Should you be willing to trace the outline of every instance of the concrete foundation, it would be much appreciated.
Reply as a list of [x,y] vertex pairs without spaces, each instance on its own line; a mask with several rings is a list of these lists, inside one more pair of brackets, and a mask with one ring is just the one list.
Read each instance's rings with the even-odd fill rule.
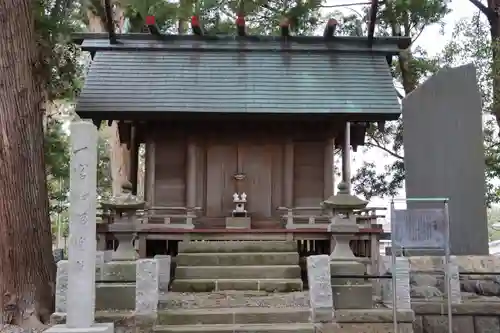
[[51,333],[114,333],[114,323],[98,323],[100,324],[95,324],[91,327],[85,328],[70,328],[65,325],[56,325],[49,328],[44,332]]

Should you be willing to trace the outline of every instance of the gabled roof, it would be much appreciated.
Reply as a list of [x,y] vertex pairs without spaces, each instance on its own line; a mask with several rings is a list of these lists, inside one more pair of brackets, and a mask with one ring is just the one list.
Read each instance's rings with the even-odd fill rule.
[[281,38],[200,38],[196,36],[177,36],[164,40],[152,39],[142,35],[140,39],[136,36],[127,36],[119,39],[120,44],[110,44],[107,38],[82,38],[82,48],[95,54],[76,108],[77,113],[83,118],[96,118],[97,113],[107,114],[100,119],[125,119],[134,113],[152,116],[162,113],[215,113],[341,115],[358,119],[362,116],[368,121],[397,118],[400,113],[400,107],[386,57],[398,52],[402,40],[375,39],[374,46],[369,49],[355,37],[339,38],[326,42],[320,38],[294,38],[285,43]]

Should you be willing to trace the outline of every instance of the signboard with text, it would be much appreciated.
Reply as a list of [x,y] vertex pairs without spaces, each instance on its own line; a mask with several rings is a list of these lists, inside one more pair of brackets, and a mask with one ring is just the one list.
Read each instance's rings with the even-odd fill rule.
[[446,245],[446,221],[443,209],[400,209],[391,211],[391,229],[393,246],[404,248],[440,248],[444,249]]

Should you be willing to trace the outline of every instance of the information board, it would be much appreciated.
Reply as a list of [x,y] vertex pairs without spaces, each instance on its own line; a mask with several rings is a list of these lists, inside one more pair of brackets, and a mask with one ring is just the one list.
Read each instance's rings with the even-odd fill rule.
[[446,245],[446,223],[444,209],[400,209],[391,211],[391,224],[392,242],[396,247],[405,248],[439,248],[444,249]]

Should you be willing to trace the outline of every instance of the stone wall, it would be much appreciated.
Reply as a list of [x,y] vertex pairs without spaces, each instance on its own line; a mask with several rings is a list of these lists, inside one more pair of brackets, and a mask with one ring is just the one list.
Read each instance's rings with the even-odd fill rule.
[[[496,333],[500,332],[500,302],[489,302],[484,300],[480,302],[475,302],[452,305],[452,321],[453,333]],[[414,333],[448,333],[448,317],[446,308],[446,304],[434,302],[415,302],[411,305],[415,313]]]
[[[500,272],[500,257],[492,256],[457,256],[452,258],[458,267],[460,283],[461,297],[464,302],[471,300],[476,301],[484,297],[493,297],[488,300],[500,301],[500,275],[471,275],[466,273],[472,272],[481,273],[496,272]],[[410,278],[412,300],[433,300],[442,299],[444,295],[444,278],[437,273],[444,273],[443,261],[443,257],[421,256],[423,257],[409,257],[410,262],[411,280]]]

